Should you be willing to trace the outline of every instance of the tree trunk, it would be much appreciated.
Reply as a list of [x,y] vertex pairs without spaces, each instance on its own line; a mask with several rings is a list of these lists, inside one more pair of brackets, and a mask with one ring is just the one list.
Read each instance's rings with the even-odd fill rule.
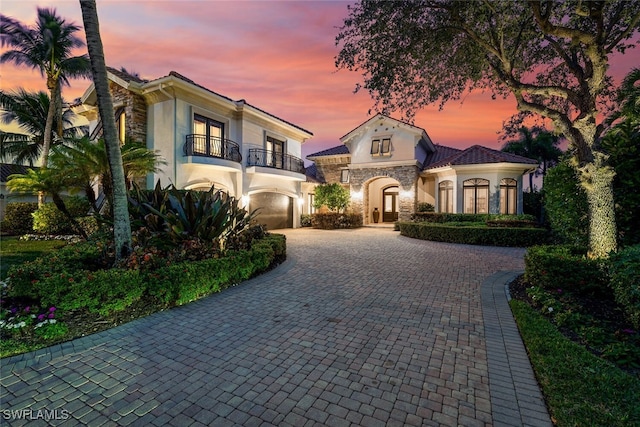
[[111,172],[113,191],[113,213],[114,235],[116,250],[116,263],[131,253],[131,231],[122,158],[115,121],[113,105],[110,94],[103,48],[100,36],[97,9],[95,0],[80,0],[81,7],[92,71],[93,78],[97,96],[99,112],[103,127],[103,131],[106,152]]
[[55,102],[58,83],[53,77],[47,77],[47,86],[50,92],[50,99],[44,131],[43,142],[42,165],[45,169],[48,165],[48,161],[52,138],[54,120],[56,109]]
[[594,258],[606,258],[613,252],[617,250],[617,231],[615,213],[615,207],[613,191],[613,180],[616,172],[610,167],[604,164],[604,155],[597,152],[595,160],[579,170],[581,183],[586,192],[589,208],[589,257]]

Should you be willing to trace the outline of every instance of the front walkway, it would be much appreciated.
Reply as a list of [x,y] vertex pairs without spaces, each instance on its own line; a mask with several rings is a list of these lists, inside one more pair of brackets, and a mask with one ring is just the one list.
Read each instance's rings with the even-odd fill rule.
[[[288,260],[275,270],[206,299],[39,352],[2,360],[0,417],[7,425],[182,425],[386,426],[418,425],[437,426],[551,426],[550,420],[506,301],[504,284],[523,267],[523,249],[479,247],[420,241],[402,237],[392,230],[364,228],[357,230],[324,231],[307,229],[287,230]],[[21,411],[31,418],[51,416],[60,420],[38,421],[11,420],[9,411]]]

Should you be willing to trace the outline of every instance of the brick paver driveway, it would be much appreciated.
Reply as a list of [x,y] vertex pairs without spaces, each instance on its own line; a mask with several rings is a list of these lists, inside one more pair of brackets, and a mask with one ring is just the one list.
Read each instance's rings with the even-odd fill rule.
[[[2,361],[2,424],[17,425],[238,425],[349,426],[417,425],[474,426],[503,425],[551,425],[506,302],[504,283],[523,266],[523,249],[478,247],[411,240],[389,230],[370,229],[325,231],[304,229],[286,231],[289,257],[286,263],[266,274],[212,297],[43,351]],[[10,419],[23,408],[30,421]]]

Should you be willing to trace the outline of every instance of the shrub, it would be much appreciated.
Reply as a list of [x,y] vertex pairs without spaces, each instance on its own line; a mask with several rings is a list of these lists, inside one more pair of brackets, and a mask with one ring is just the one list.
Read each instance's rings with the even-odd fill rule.
[[543,193],[539,191],[527,192],[523,192],[523,213],[533,216],[537,222],[541,223],[544,221],[543,214]]
[[421,202],[423,203],[418,203],[417,208],[417,212],[435,212],[435,206],[429,203],[427,203]]
[[495,246],[513,246],[522,247],[535,245],[542,241],[546,240],[547,234],[546,230],[538,228],[524,228],[488,227],[482,223],[468,223],[472,225],[464,223],[447,223],[443,224],[426,222],[418,223],[403,222],[399,224],[401,235],[419,239],[453,243]]
[[468,214],[433,212],[417,212],[412,215],[411,219],[412,221],[421,222],[445,223],[452,222],[483,222],[490,218],[490,215],[486,214]]
[[611,285],[616,302],[620,305],[626,317],[636,329],[640,329],[640,245],[636,245],[625,249],[612,256],[610,260]]
[[[46,203],[38,208],[33,214],[33,228],[37,233],[54,235],[65,234],[78,234],[69,222],[68,218],[52,203]],[[74,196],[65,198],[64,202],[69,212],[74,218],[78,218],[86,216],[90,208],[88,201],[85,198]]]
[[586,246],[588,242],[587,232],[589,228],[588,217],[588,206],[585,192],[579,184],[573,168],[565,162],[561,162],[547,172],[544,185],[544,203],[547,219],[555,236],[563,243],[581,246]]
[[524,277],[527,282],[540,286],[546,289],[557,289],[560,283],[565,288],[580,294],[601,294],[605,292],[607,285],[607,276],[601,261],[586,258],[587,248],[569,245],[547,245],[545,246],[535,246],[528,249],[525,258],[525,272]]
[[341,185],[337,183],[333,183],[331,184],[323,184],[316,187],[314,205],[318,209],[325,205],[330,211],[342,211],[349,205],[350,199],[349,191]]
[[329,213],[317,213],[312,215],[312,225],[314,228],[327,229],[346,229],[362,227],[362,216],[355,213],[335,213],[331,212]]
[[33,218],[32,214],[38,209],[37,203],[25,202],[14,202],[6,204],[5,214],[1,228],[3,233],[18,235],[25,234],[33,232]]
[[312,225],[312,215],[308,214],[302,214],[300,217],[300,221],[301,227],[311,227]]

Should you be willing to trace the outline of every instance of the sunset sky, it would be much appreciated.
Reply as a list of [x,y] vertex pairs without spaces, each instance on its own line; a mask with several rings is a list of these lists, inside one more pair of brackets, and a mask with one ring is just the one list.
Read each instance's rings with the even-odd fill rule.
[[[335,70],[334,59],[338,51],[334,42],[343,18],[347,16],[347,1],[201,1],[178,0],[169,1],[97,0],[101,34],[108,65],[139,73],[142,78],[152,79],[164,76],[173,70],[216,92],[236,100],[241,99],[312,132],[315,136],[303,146],[303,156],[340,144],[339,138],[369,118],[368,112],[373,103],[366,92],[352,94],[361,77],[356,73]],[[514,98],[491,100],[490,95],[478,92],[467,95],[463,101],[451,101],[442,112],[435,106],[427,106],[416,115],[415,124],[425,129],[435,143],[463,148],[478,144],[498,149],[501,145],[497,135],[503,124],[515,111]],[[30,25],[35,21],[37,7],[54,7],[61,16],[82,27],[82,17],[78,1],[64,0],[50,1],[0,0],[0,12]],[[4,63],[0,69],[0,86],[4,91],[23,87],[34,90],[46,90],[45,80],[36,72]],[[640,62],[638,52],[632,51],[624,57],[618,57],[611,61],[611,73],[619,79]],[[69,101],[81,95],[90,83],[85,80],[74,80],[71,87],[63,88],[63,97]]]

